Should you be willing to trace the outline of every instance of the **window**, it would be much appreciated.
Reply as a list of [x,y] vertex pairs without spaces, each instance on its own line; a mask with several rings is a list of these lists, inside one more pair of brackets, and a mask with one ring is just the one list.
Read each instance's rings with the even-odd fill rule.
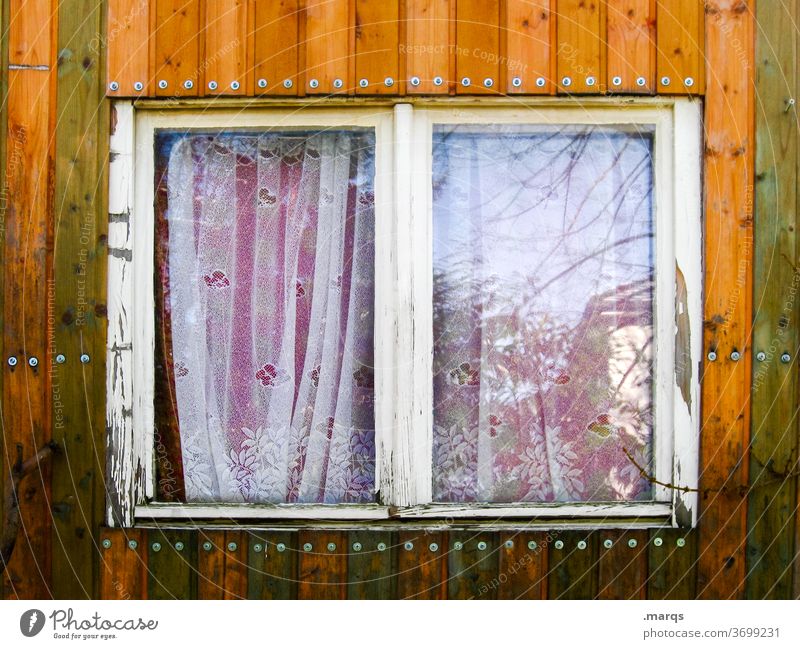
[[155,518],[530,518],[635,519],[640,524],[693,524],[696,495],[676,487],[695,485],[697,469],[700,335],[700,110],[692,100],[670,99],[616,105],[600,99],[567,108],[546,102],[523,107],[485,101],[454,106],[429,101],[360,107],[183,111],[139,109],[119,102],[112,145],[109,286],[112,308],[109,354],[110,520],[126,523]]

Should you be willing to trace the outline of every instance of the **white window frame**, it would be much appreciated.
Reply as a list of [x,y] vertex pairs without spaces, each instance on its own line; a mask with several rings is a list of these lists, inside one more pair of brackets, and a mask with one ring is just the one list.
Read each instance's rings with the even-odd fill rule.
[[[107,355],[108,485],[107,524],[129,526],[137,522],[167,519],[334,520],[443,519],[454,523],[468,520],[541,519],[543,523],[584,526],[694,526],[697,518],[697,492],[672,487],[696,486],[698,473],[702,287],[701,176],[701,108],[697,99],[659,98],[621,101],[598,98],[579,102],[547,99],[528,102],[429,100],[344,104],[329,108],[307,105],[189,110],[115,102],[109,174],[109,326]],[[436,123],[648,125],[655,129],[654,154],[656,254],[654,501],[643,502],[561,503],[432,503],[433,361],[432,311],[432,128]],[[154,381],[154,137],[157,129],[277,129],[292,127],[370,127],[376,132],[375,218],[376,222],[375,312],[376,484],[384,504],[184,504],[156,503]],[[685,346],[676,355],[676,340]]]

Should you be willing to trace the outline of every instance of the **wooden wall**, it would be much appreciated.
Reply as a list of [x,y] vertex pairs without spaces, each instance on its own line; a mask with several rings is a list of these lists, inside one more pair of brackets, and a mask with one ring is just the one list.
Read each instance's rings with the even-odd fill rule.
[[[765,0],[287,0],[268,2],[245,0],[6,0],[2,5],[0,152],[3,175],[0,313],[3,318],[1,383],[3,442],[0,478],[7,477],[20,443],[25,456],[51,438],[62,450],[25,481],[20,492],[24,528],[2,584],[3,597],[466,597],[751,598],[800,596],[800,518],[797,513],[797,237],[797,128],[797,34],[789,27],[800,19],[799,0],[769,3]],[[105,438],[106,235],[108,219],[106,193],[110,96],[186,97],[332,94],[472,94],[697,93],[705,103],[705,353],[716,352],[716,360],[702,363],[701,514],[696,530],[594,531],[338,530],[103,529]]]

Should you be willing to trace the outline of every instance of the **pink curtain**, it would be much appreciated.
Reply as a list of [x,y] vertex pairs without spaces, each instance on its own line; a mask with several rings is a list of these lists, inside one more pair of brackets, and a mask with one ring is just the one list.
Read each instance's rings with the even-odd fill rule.
[[336,131],[321,133],[246,134],[161,134],[159,150],[167,181],[165,258],[168,262],[160,269],[171,326],[172,358],[186,497],[188,502],[361,502],[374,500],[373,328],[374,274],[373,136],[362,131]]
[[541,129],[534,131],[502,125],[484,127],[460,126],[434,129],[434,499],[438,501],[540,502],[647,500],[653,497],[651,485],[636,466],[652,471],[653,176],[651,135],[615,129]]

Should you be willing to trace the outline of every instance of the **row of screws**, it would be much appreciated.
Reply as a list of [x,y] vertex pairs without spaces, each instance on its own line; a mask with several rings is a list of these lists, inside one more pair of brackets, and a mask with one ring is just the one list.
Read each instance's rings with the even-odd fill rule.
[[[738,350],[734,349],[730,354],[729,358],[733,361],[739,361],[742,356]],[[791,363],[791,356],[788,352],[784,352],[780,357],[780,361],[785,364]],[[717,352],[712,350],[708,352],[707,359],[711,362],[717,361],[718,357]],[[760,351],[755,356],[756,360],[763,363],[767,358],[766,352]]]
[[[39,363],[38,357],[32,356],[28,360],[28,365],[33,368],[37,367]],[[14,355],[7,358],[7,364],[11,367],[15,367],[19,361]],[[63,354],[58,354],[55,358],[56,363],[63,364],[66,362],[66,356]],[[86,364],[90,362],[90,356],[87,354],[81,354],[80,359],[80,363]]]

